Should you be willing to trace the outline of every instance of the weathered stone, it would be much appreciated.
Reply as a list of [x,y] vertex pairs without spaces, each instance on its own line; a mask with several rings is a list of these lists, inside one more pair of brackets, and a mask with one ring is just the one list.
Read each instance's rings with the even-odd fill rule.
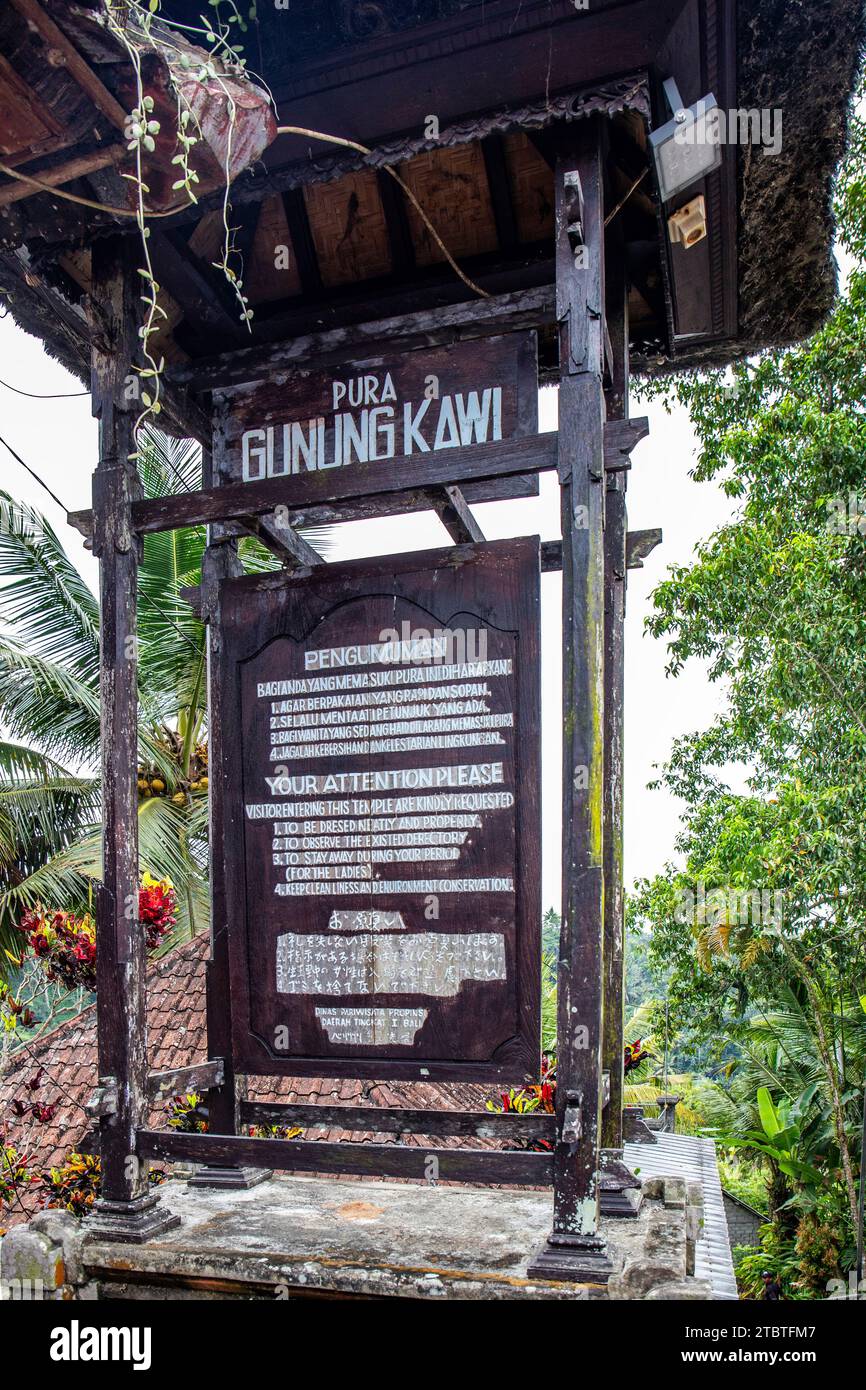
[[54,1242],[50,1236],[31,1230],[28,1225],[15,1228],[4,1237],[0,1251],[0,1285],[4,1299],[39,1300],[55,1298],[65,1282],[65,1272],[62,1246]]
[[686,1255],[686,1270],[688,1275],[695,1275],[696,1249],[704,1224],[703,1205],[703,1193],[700,1183],[691,1180],[687,1185],[687,1199],[685,1213]]
[[712,1299],[712,1287],[708,1281],[696,1279],[689,1279],[684,1281],[664,1283],[650,1289],[645,1296],[646,1301],[708,1301]]
[[644,1197],[648,1199],[657,1200],[661,1199],[663,1195],[666,1178],[659,1176],[649,1176],[644,1178],[642,1186]]
[[519,1192],[301,1177],[278,1177],[249,1190],[209,1190],[172,1182],[171,1205],[183,1218],[183,1225],[140,1245],[100,1241],[64,1213],[46,1212],[7,1237],[10,1260],[18,1245],[21,1258],[13,1265],[18,1278],[40,1278],[50,1269],[53,1281],[47,1297],[162,1299],[289,1299],[313,1289],[322,1294],[423,1298],[431,1300],[497,1299],[568,1300],[642,1299],[663,1286],[693,1286],[686,1276],[686,1213],[651,1199],[632,1221],[602,1220],[602,1230],[616,1265],[609,1286],[598,1280],[583,1285],[527,1274],[528,1259],[549,1230],[550,1192],[526,1190]]
[[663,1200],[666,1208],[684,1208],[686,1203],[686,1184],[684,1179],[675,1177],[666,1177],[664,1181],[664,1189]]
[[29,1230],[45,1237],[61,1249],[64,1269],[64,1283],[74,1284],[79,1281],[81,1274],[80,1256],[82,1237],[82,1222],[68,1211],[50,1209],[34,1215],[28,1224]]

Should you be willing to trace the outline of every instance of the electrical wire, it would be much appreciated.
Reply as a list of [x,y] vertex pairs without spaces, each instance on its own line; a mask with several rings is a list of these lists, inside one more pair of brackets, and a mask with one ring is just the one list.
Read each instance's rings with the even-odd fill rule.
[[[139,588],[139,597],[145,601],[165,622],[169,624],[196,654],[200,655],[200,649],[195,643],[161,607],[146,593]],[[68,510],[41,477],[31,468],[25,462],[1,435],[0,441],[28,473],[46,492],[59,507],[68,515]],[[185,487],[187,491],[191,491],[182,476],[172,466],[172,470]]]
[[56,505],[60,507],[64,514],[68,514],[69,509],[64,505],[53,491],[35,471],[31,468],[2,436],[0,436],[0,442],[33,479],[37,482],[52,499]]
[[16,387],[5,381],[0,378],[0,385],[16,394],[33,399],[52,399],[80,397],[90,395],[90,392],[86,390],[75,392],[51,393],[47,394],[33,393]]

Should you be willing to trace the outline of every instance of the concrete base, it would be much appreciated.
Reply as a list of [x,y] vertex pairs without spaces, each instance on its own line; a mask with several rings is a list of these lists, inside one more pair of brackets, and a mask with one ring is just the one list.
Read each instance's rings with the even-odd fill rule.
[[[86,1295],[71,1288],[64,1296],[121,1299],[278,1299],[328,1296],[365,1298],[590,1300],[647,1295],[650,1288],[686,1279],[686,1211],[656,1198],[647,1200],[633,1221],[602,1220],[600,1234],[604,1248],[594,1252],[547,1245],[552,1213],[550,1191],[515,1191],[280,1175],[249,1189],[209,1189],[171,1180],[161,1191],[182,1225],[135,1247],[88,1236],[77,1256],[78,1280]],[[635,1277],[644,1264],[648,1236],[652,1244],[652,1267],[641,1281]],[[694,1280],[693,1297],[708,1297],[704,1287]],[[544,1246],[545,1256],[533,1257]]]
[[200,1166],[189,1180],[189,1186],[230,1190],[248,1189],[270,1180],[273,1176],[273,1170],[269,1170],[249,1167],[239,1167],[208,1164]]

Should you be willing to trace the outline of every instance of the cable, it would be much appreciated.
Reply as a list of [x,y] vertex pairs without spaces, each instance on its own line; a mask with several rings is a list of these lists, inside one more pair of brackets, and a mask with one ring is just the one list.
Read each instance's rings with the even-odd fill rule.
[[166,621],[187,644],[193,650],[197,657],[201,655],[201,649],[173,620],[155,601],[150,598],[148,594],[139,587],[138,597],[143,600],[162,618]]
[[51,489],[35,471],[28,466],[20,456],[4,438],[0,435],[0,442],[28,473],[44,490],[67,516],[69,511]]
[[[48,494],[57,505],[68,515],[68,510],[38,474],[27,465],[24,461],[1,435],[0,441],[28,473]],[[162,608],[151,599],[146,593],[139,589],[139,597],[144,599],[177,633],[190,647],[196,654],[200,655],[200,650],[192,640],[181,629]],[[178,478],[184,485],[189,492],[190,490],[181,475],[170,465]]]
[[0,378],[0,385],[19,395],[34,399],[52,399],[78,397],[90,395],[89,391],[42,394],[29,392],[16,387],[5,381]]

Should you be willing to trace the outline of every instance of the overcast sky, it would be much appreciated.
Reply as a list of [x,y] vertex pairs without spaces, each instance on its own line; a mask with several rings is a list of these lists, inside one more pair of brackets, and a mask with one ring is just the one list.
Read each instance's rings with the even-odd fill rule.
[[[665,646],[644,634],[643,624],[650,607],[650,593],[672,563],[688,563],[695,545],[731,514],[732,504],[714,484],[695,484],[688,475],[695,458],[695,440],[684,412],[635,403],[633,413],[650,415],[651,435],[635,449],[628,490],[629,528],[663,527],[664,541],[639,570],[629,573],[626,634],[625,882],[656,872],[671,857],[678,824],[678,804],[664,792],[646,790],[655,765],[665,760],[675,736],[706,725],[722,704],[722,694],[696,662],[674,681],[665,678]],[[37,340],[21,332],[8,315],[0,323],[0,380],[0,434],[44,480],[68,510],[88,507],[98,444],[88,396],[38,400],[15,394],[8,386],[35,393],[78,392],[81,385],[46,354]],[[543,904],[559,906],[561,675],[560,644],[560,575],[542,576]],[[447,545],[448,537],[433,513],[352,524],[339,528],[328,558],[338,559]],[[475,510],[488,539],[538,533],[545,540],[559,537],[559,498],[555,476],[542,474],[540,498],[484,505]],[[5,490],[46,512],[73,560],[94,588],[97,567],[78,534],[66,526],[63,512],[0,445],[0,479]],[[556,391],[541,392],[541,429],[556,428]]]

